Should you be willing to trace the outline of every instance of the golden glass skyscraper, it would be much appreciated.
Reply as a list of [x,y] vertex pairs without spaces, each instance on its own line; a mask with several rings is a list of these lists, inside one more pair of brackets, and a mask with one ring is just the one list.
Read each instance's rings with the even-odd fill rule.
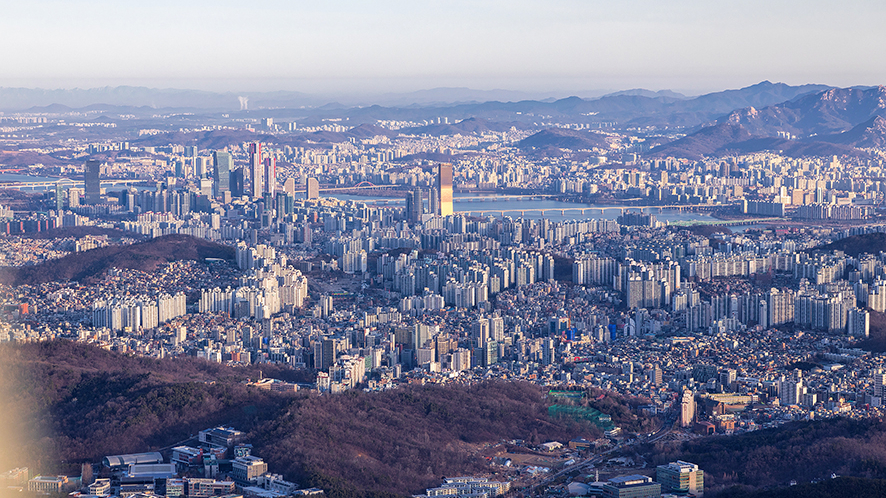
[[437,165],[437,189],[439,196],[439,216],[448,216],[453,214],[453,169],[451,164],[447,163],[442,163]]

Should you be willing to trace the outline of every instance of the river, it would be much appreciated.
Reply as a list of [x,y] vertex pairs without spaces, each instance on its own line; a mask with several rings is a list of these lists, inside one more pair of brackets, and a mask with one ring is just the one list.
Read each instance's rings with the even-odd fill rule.
[[[523,217],[533,219],[547,218],[553,221],[563,221],[583,219],[616,219],[621,213],[620,208],[637,211],[639,209],[626,206],[618,206],[610,204],[586,204],[566,202],[541,198],[514,199],[515,196],[496,196],[456,193],[453,200],[453,207],[456,212],[478,215],[489,214],[499,217],[499,212],[504,211],[506,215],[516,218],[523,212]],[[657,208],[646,209],[660,221],[665,222],[691,221],[708,222],[717,221],[717,219],[707,214],[666,209],[660,214]],[[331,194],[327,196],[343,200],[349,200],[395,206],[405,204],[405,198],[383,198],[369,195],[365,196],[348,194]],[[579,209],[592,208],[583,214]],[[602,214],[597,209],[604,209]],[[540,210],[545,210],[544,215]]]

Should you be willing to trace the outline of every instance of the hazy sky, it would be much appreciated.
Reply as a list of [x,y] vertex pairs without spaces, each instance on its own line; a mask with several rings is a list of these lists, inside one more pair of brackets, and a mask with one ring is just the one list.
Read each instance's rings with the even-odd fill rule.
[[62,88],[128,85],[234,91],[294,90],[315,93],[365,93],[462,86],[474,88],[568,93],[594,89],[665,88],[694,93],[746,86],[765,79],[793,84],[822,83],[842,86],[886,84],[886,2],[878,1],[636,0],[496,1],[346,0],[265,0],[237,1],[211,0],[143,1],[0,0],[0,68],[0,86]]

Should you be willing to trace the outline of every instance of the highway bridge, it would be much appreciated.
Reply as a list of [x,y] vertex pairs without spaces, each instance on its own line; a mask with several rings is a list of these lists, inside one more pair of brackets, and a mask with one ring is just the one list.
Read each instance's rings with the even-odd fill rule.
[[[31,190],[43,190],[49,188],[54,188],[59,184],[66,188],[76,187],[85,188],[85,182],[82,180],[73,180],[65,178],[53,181],[35,182],[4,182],[0,181],[0,189]],[[151,181],[143,179],[105,179],[101,181],[102,187],[124,185],[152,185]]]

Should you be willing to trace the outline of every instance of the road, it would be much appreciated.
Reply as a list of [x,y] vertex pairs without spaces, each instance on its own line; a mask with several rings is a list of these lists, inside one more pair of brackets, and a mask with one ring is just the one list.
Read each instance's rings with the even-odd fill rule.
[[531,496],[534,495],[536,490],[547,486],[566,475],[591,465],[595,466],[605,460],[608,455],[614,452],[619,451],[627,447],[643,443],[652,443],[660,440],[666,437],[673,430],[676,419],[676,412],[670,411],[664,414],[664,419],[660,428],[650,436],[646,437],[638,437],[630,445],[619,443],[614,447],[606,451],[576,463],[557,472],[549,476],[540,482],[529,487],[527,495]]

